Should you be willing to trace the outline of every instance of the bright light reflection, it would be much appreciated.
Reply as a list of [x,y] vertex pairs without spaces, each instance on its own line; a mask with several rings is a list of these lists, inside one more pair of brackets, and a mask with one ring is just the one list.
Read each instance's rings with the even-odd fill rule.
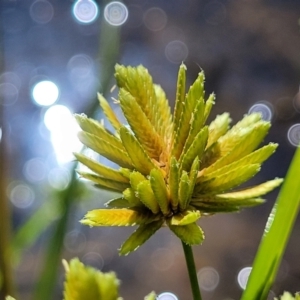
[[28,208],[33,203],[35,196],[34,192],[28,185],[24,184],[19,184],[12,188],[12,189],[9,196],[11,201],[14,205],[16,207],[22,209]]
[[257,112],[261,114],[263,120],[268,121],[270,121],[272,118],[273,114],[271,104],[267,102],[268,103],[257,103],[251,106],[249,110],[249,114],[252,113]]
[[44,123],[51,133],[51,139],[58,163],[65,163],[74,160],[73,152],[78,152],[82,149],[82,145],[77,137],[77,134],[79,130],[79,127],[70,111],[66,106],[60,105],[54,105],[47,110],[44,116]]
[[97,18],[98,14],[98,7],[96,3],[94,1],[90,0],[79,0],[74,4],[73,9],[73,14],[76,20],[80,22],[80,23],[84,23],[86,24],[91,23]]
[[105,9],[104,10],[104,17],[107,22],[111,25],[115,26],[119,26],[125,23],[128,17],[128,10],[126,6],[122,3],[118,1],[113,1],[106,5]]
[[52,169],[51,169],[48,175],[48,181],[51,187],[58,190],[62,190],[66,189],[70,182],[71,178],[71,176],[69,170],[64,168],[54,168]]
[[145,12],[144,17],[144,22],[146,26],[149,30],[156,31],[162,30],[166,25],[167,23],[167,16],[166,14],[161,8],[157,7],[152,7]]
[[239,273],[238,274],[237,280],[239,285],[242,289],[245,289],[247,284],[250,273],[251,273],[252,267],[246,267],[242,269],[241,269]]
[[32,92],[32,97],[35,102],[39,105],[44,106],[49,106],[55,103],[57,100],[59,96],[59,90],[56,84],[50,81],[42,81],[40,82],[39,82],[33,87]]
[[185,43],[179,40],[175,40],[168,43],[165,49],[165,54],[168,60],[173,63],[179,63],[183,61],[188,57],[188,52],[189,54],[188,48]]
[[198,273],[197,274],[199,284],[201,289],[207,291],[213,291],[218,286],[219,282],[219,275],[217,271],[214,268],[210,267],[205,267],[201,269],[200,269]]
[[43,24],[50,22],[54,15],[54,9],[51,3],[45,0],[38,0],[31,4],[30,9],[30,15],[33,20],[38,23]]
[[157,298],[157,300],[178,300],[178,297],[174,294],[169,292],[166,292],[159,294]]
[[26,162],[23,169],[23,172],[27,180],[31,181],[32,182],[37,182],[41,181],[45,178],[46,172],[46,168],[45,164],[43,160],[39,158],[33,158]]
[[287,136],[290,143],[294,146],[300,146],[300,123],[299,123],[291,126],[288,131]]
[[82,262],[87,265],[97,268],[99,270],[101,270],[102,269],[104,265],[104,261],[102,257],[99,253],[95,252],[89,252],[82,257]]

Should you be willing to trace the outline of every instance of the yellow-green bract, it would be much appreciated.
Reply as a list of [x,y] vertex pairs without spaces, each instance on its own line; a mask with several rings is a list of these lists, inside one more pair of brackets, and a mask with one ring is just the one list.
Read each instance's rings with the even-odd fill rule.
[[230,128],[231,120],[228,113],[219,114],[210,124],[205,124],[215,100],[215,94],[206,96],[204,86],[205,75],[201,71],[191,87],[186,92],[186,67],[182,64],[179,69],[178,75],[175,106],[173,116],[163,89],[154,83],[146,68],[142,66],[135,67],[115,66],[115,77],[119,91],[118,102],[126,119],[129,124],[121,124],[103,95],[98,95],[100,104],[108,120],[116,131],[112,134],[101,123],[82,115],[75,116],[82,130],[79,134],[79,138],[84,145],[119,165],[119,169],[110,168],[81,154],[75,154],[78,161],[87,166],[92,172],[78,172],[81,176],[94,182],[97,186],[120,192],[120,197],[107,202],[108,209],[96,209],[88,212],[81,223],[92,226],[129,226],[138,225],[137,230],[125,241],[120,250],[120,254],[127,254],[136,249],[165,224],[172,232],[188,245],[200,244],[204,238],[203,232],[196,222],[202,216],[222,212],[238,211],[244,207],[251,207],[265,202],[261,197],[279,185],[283,180],[275,179],[250,188],[233,190],[259,172],[261,165],[277,148],[277,144],[272,143],[258,148],[270,128],[270,123],[263,120],[259,113],[247,115],[239,122]]
[[75,258],[70,261],[69,265],[66,261],[63,261],[66,273],[66,279],[64,285],[64,300],[80,300],[84,299],[107,300],[122,300],[122,298],[118,296],[119,294],[119,281],[116,276],[114,272],[103,273],[91,267],[86,266],[82,263],[76,258]]

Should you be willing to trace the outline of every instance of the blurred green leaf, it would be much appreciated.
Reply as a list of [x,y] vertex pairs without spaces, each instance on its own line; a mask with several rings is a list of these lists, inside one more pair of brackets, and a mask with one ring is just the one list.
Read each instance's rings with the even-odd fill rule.
[[97,300],[117,300],[122,298],[118,298],[119,290],[119,281],[116,276],[114,272],[103,273],[93,268],[88,266],[84,266],[77,258],[71,260],[69,266],[66,261],[63,261],[66,271],[66,280],[64,284],[64,300],[80,300],[84,299]]
[[261,300],[266,299],[270,289],[274,281],[290,235],[300,207],[300,186],[299,182],[300,174],[300,147],[298,147],[289,169],[284,183],[281,189],[277,200],[271,212],[257,253],[254,261],[252,270],[245,290],[242,296],[242,300],[254,299]]
[[156,300],[157,299],[156,296],[155,292],[151,292],[151,293],[146,296],[145,296],[144,300]]

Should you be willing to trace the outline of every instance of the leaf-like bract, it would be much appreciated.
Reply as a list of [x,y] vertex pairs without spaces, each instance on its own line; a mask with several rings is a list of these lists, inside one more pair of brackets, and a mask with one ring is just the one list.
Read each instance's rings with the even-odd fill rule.
[[193,162],[196,157],[199,157],[200,160],[206,146],[207,141],[208,137],[208,129],[206,125],[196,136],[190,147],[188,148],[186,153],[180,158],[181,169],[184,170],[188,171],[190,169]]
[[178,201],[179,179],[179,164],[174,156],[172,156],[171,159],[170,163],[169,182],[170,197],[171,203],[173,210],[176,210],[178,206]]
[[74,153],[74,155],[78,161],[89,168],[89,169],[103,177],[116,181],[127,183],[129,182],[128,178],[124,177],[120,171],[110,168],[94,160],[89,158],[86,156],[79,153]]
[[130,186],[130,184],[129,183],[121,182],[104,178],[95,174],[84,172],[77,170],[77,173],[84,178],[90,180],[103,188],[105,188],[113,190],[122,192],[122,191]]
[[123,191],[123,196],[128,203],[133,207],[139,207],[143,206],[143,204],[137,196],[136,198],[136,191],[132,188],[128,188]]
[[140,225],[137,229],[124,243],[119,251],[120,255],[126,255],[135,250],[148,240],[158,229],[160,229],[163,223],[163,220],[159,220],[148,224]]
[[240,200],[254,198],[259,197],[266,194],[271,191],[275,188],[279,186],[283,181],[283,179],[276,178],[278,179],[271,180],[256,186],[238,191],[230,192],[232,193],[224,193],[219,195],[215,195],[215,197],[221,200]]
[[238,186],[252,177],[260,170],[260,164],[253,164],[249,165],[234,169],[217,177],[211,179],[207,181],[196,184],[196,193],[203,194],[211,193],[214,194],[222,192]]
[[106,206],[110,208],[129,208],[133,206],[124,198],[122,197],[120,198],[118,198],[112,199],[105,203],[105,207]]
[[132,173],[131,171],[130,178],[130,182],[131,186],[135,193],[137,190],[137,188],[139,184],[140,183],[146,180],[146,177],[139,172],[137,171],[133,171]]
[[98,99],[101,107],[104,112],[104,113],[109,121],[116,130],[120,130],[119,129],[122,125],[119,121],[117,117],[107,101],[106,100],[102,95],[98,93]]
[[204,239],[204,234],[202,230],[196,223],[192,223],[187,225],[182,226],[172,225],[168,223],[169,228],[173,231],[176,236],[180,238],[183,242],[189,245],[194,245],[202,243]]
[[137,139],[150,157],[158,159],[162,151],[163,147],[163,139],[160,137],[140,106],[139,105],[136,100],[130,93],[123,89],[120,89],[119,96],[120,104],[123,112],[129,124]]
[[80,132],[79,131],[78,136],[81,142],[85,145],[101,155],[118,164],[119,166],[132,169],[132,164],[131,160],[125,150],[123,146],[120,141],[121,147],[117,147],[102,139],[92,134],[85,132]]
[[108,131],[102,124],[93,119],[87,117],[86,115],[82,114],[75,114],[75,118],[77,122],[80,126],[83,131],[94,135],[99,138],[100,138],[113,146],[118,147],[123,150],[124,150],[124,148],[120,140],[115,136],[109,132]]
[[179,207],[181,211],[185,210],[188,204],[190,193],[190,180],[187,172],[185,171],[183,171],[180,179],[179,186],[179,194],[178,192],[179,200]]
[[186,149],[188,149],[193,141],[195,137],[198,133],[199,131],[202,127],[204,123],[204,110],[205,106],[204,99],[202,98],[200,98],[197,102],[194,110],[192,114],[190,124],[190,128],[188,136],[184,146],[183,152],[186,152]]
[[160,85],[154,85],[155,92],[156,96],[156,106],[153,108],[157,119],[156,121],[157,125],[155,127],[158,133],[161,137],[164,137],[164,141],[165,147],[167,147],[171,137],[173,127],[172,126],[172,117],[169,104],[166,98],[165,92],[163,90]]
[[169,202],[169,200],[167,188],[165,183],[164,178],[160,170],[156,169],[153,169],[150,174],[150,181],[151,187],[158,203],[163,214],[168,215],[170,211]]
[[193,223],[197,221],[200,217],[200,212],[195,210],[193,211],[188,211],[190,210],[179,213],[175,215],[171,218],[170,224],[173,225],[181,226]]
[[210,95],[205,103],[205,107],[204,111],[203,122],[207,122],[206,121],[211,111],[212,107],[215,103],[215,94],[214,93],[210,94]]
[[209,133],[208,137],[207,148],[208,148],[213,144],[222,136],[228,131],[231,120],[228,113],[223,113],[222,115],[218,115],[215,119],[215,120],[210,123],[209,128]]
[[138,184],[137,189],[138,196],[141,202],[147,207],[155,214],[157,214],[160,210],[160,208],[154,194],[152,190],[151,185],[149,180],[144,180]]
[[202,72],[200,72],[196,80],[192,86],[191,86],[183,104],[182,105],[182,110],[180,118],[178,127],[176,133],[172,151],[172,155],[174,155],[178,159],[182,152],[190,131],[190,125],[193,113],[195,109],[198,100],[203,99],[203,82],[204,76]]
[[200,178],[200,181],[206,180],[206,179],[223,174],[231,170],[251,164],[257,164],[255,163],[261,164],[273,154],[276,149],[278,145],[273,143],[267,145],[241,158],[242,159],[235,160],[231,163],[234,150],[227,155],[222,158],[214,164],[207,168],[202,171],[202,178]]
[[120,130],[120,136],[124,146],[130,158],[135,169],[145,175],[148,175],[153,168],[155,168],[155,166],[148,155],[144,150],[140,143],[138,141],[126,127],[121,127]]
[[85,225],[94,226],[131,226],[149,223],[155,220],[155,219],[151,214],[129,209],[97,209],[88,212],[80,222]]
[[[185,100],[186,79],[186,66],[183,64],[181,64],[179,70],[178,74],[177,83],[176,97],[174,113],[174,121],[173,119],[174,124],[173,135],[179,130],[178,129],[180,120],[182,112],[184,100]],[[175,136],[173,136],[173,143],[174,141]]]

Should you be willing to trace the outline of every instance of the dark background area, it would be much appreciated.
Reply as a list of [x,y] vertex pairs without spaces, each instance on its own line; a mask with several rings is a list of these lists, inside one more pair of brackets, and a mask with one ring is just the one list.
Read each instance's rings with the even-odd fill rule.
[[[279,149],[264,165],[261,172],[250,183],[256,183],[279,177],[284,177],[295,150],[294,144],[300,141],[300,25],[300,1],[229,1],[208,1],[186,0],[152,1],[133,0],[124,2],[129,14],[126,22],[121,27],[120,55],[117,63],[146,66],[156,82],[164,88],[173,108],[177,73],[179,65],[183,60],[188,67],[187,78],[188,84],[192,83],[201,69],[205,71],[207,93],[216,92],[217,100],[210,117],[228,110],[235,124],[249,110],[260,110],[272,123],[270,133],[264,142],[279,142]],[[51,201],[48,194],[53,190],[63,191],[70,179],[68,159],[59,160],[59,151],[79,151],[70,147],[76,137],[74,130],[66,131],[61,129],[68,126],[66,115],[61,116],[59,111],[52,113],[51,125],[47,127],[45,117],[50,109],[57,105],[64,106],[71,113],[80,113],[93,102],[97,91],[102,90],[98,80],[102,77],[101,66],[105,57],[99,58],[106,39],[101,34],[101,21],[104,17],[105,3],[98,1],[98,16],[92,23],[82,23],[75,19],[73,11],[75,1],[43,0],[2,0],[0,15],[2,30],[2,62],[3,68],[0,72],[0,91],[2,116],[1,127],[6,131],[5,142],[8,152],[9,173],[7,191],[13,212],[14,229],[18,228],[44,201]],[[114,270],[122,282],[121,295],[126,299],[141,299],[152,290],[158,292],[171,291],[181,300],[191,299],[188,277],[180,242],[170,231],[162,229],[136,252],[126,257],[119,257],[117,251],[125,236],[132,232],[132,228],[87,228],[77,223],[87,210],[99,207],[115,195],[90,187],[87,199],[76,206],[65,239],[64,258],[76,257],[104,271]],[[239,299],[241,291],[238,281],[238,274],[243,268],[251,266],[256,251],[266,222],[278,191],[268,194],[266,204],[234,214],[225,214],[201,219],[199,223],[205,231],[206,239],[202,246],[193,247],[199,275],[205,274],[205,280],[201,282],[204,299]],[[271,295],[278,295],[285,290],[295,292],[300,289],[300,223],[298,218]],[[25,251],[21,262],[14,272],[22,300],[29,299],[34,285],[38,280],[39,268],[45,248],[45,242],[51,234],[50,228],[33,246]],[[58,100],[50,105],[40,105],[33,100],[33,89],[37,83],[46,80],[53,81],[59,89]],[[62,269],[55,300],[61,298],[63,275]],[[87,15],[92,1],[80,0],[87,2],[80,13]],[[127,13],[117,8],[111,17],[120,18]],[[67,134],[55,137],[57,132]],[[292,125],[295,131],[288,134]],[[113,95],[107,94],[108,101]],[[44,94],[52,93],[45,89]]]

